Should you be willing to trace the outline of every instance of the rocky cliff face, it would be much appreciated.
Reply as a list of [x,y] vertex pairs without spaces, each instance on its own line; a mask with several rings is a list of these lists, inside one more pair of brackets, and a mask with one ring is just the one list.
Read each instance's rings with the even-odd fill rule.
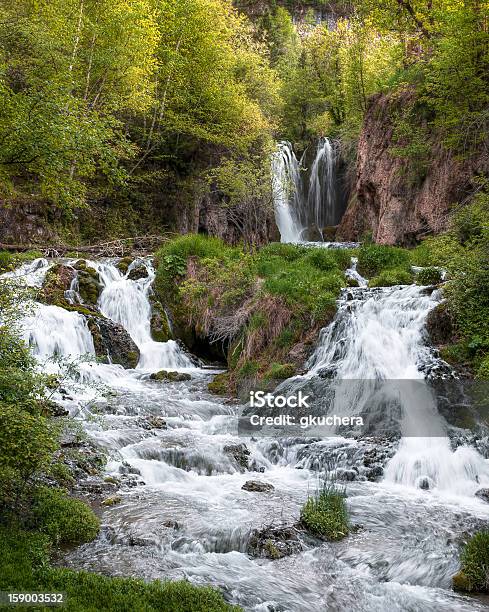
[[345,240],[357,240],[369,232],[377,243],[388,244],[413,245],[426,235],[439,233],[447,228],[450,212],[454,205],[468,199],[476,188],[474,176],[488,167],[487,155],[481,155],[475,159],[457,159],[455,152],[447,152],[439,142],[433,141],[429,162],[423,177],[417,181],[412,180],[410,164],[415,163],[392,154],[394,129],[392,117],[399,106],[410,102],[411,94],[407,92],[403,97],[394,99],[382,94],[371,99],[358,144],[356,176],[347,210],[338,229],[337,238]]

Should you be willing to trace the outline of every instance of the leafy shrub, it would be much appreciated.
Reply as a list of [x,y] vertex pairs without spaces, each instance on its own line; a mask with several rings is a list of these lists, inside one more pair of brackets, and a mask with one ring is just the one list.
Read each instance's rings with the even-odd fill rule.
[[79,500],[68,497],[62,490],[42,487],[37,490],[33,509],[34,517],[37,527],[41,532],[46,534],[57,544],[78,544],[93,540],[98,534],[100,525],[98,519],[87,504]]
[[398,285],[407,285],[412,283],[412,274],[406,270],[401,268],[402,269],[393,269],[383,270],[380,274],[369,281],[369,287],[386,287]]
[[454,577],[454,587],[459,590],[472,591],[489,591],[489,532],[478,532],[468,541],[463,550],[461,556],[461,572]]
[[339,491],[332,485],[328,485],[315,495],[309,497],[301,511],[301,521],[311,532],[318,536],[331,540],[339,540],[345,537],[349,531],[349,518],[344,493]]
[[489,381],[489,357],[485,357],[480,364],[477,371],[477,379],[487,381]]
[[57,433],[45,417],[26,412],[13,405],[1,403],[0,408],[0,470],[8,469],[13,477],[19,481],[27,481],[48,465],[57,446]]
[[327,271],[338,269],[344,270],[349,267],[351,260],[351,255],[348,249],[310,249],[310,251],[304,258],[305,262],[320,270]]
[[416,277],[417,284],[425,286],[429,286],[439,284],[442,280],[442,272],[438,268],[434,267],[427,267],[419,271]]
[[364,244],[358,250],[358,271],[364,276],[369,278],[380,275],[382,271],[395,268],[408,271],[410,267],[410,255],[409,251],[396,247],[374,244]]

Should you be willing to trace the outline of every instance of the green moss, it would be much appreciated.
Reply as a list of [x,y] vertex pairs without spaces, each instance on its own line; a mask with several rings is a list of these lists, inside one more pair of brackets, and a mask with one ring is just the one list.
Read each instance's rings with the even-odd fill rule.
[[208,383],[208,390],[215,395],[219,395],[223,396],[229,393],[229,386],[230,378],[228,373],[221,373],[216,375],[210,383]]
[[119,496],[117,495],[106,498],[101,503],[102,506],[110,507],[118,504],[122,501],[122,498]]
[[158,381],[162,381],[177,382],[191,380],[191,375],[186,373],[182,373],[174,371],[161,370],[161,371],[154,373],[150,375],[150,379]]
[[338,491],[334,486],[330,486],[320,491],[319,493],[308,498],[301,511],[301,520],[305,527],[317,536],[325,538],[329,540],[339,540],[345,537],[349,532],[349,521],[347,508],[343,493]]
[[129,256],[121,259],[117,262],[116,266],[123,275],[125,275],[126,274],[129,267],[133,260],[133,257]]
[[454,579],[454,587],[464,590],[471,591],[489,591],[489,532],[484,531],[474,534],[464,547],[461,556],[461,572]]
[[265,372],[264,377],[267,380],[284,380],[293,377],[296,373],[296,367],[292,364],[286,364],[272,363],[269,369]]
[[369,287],[386,287],[398,285],[408,285],[412,283],[413,278],[411,273],[406,270],[401,268],[402,269],[391,269],[383,270],[380,274],[369,281]]

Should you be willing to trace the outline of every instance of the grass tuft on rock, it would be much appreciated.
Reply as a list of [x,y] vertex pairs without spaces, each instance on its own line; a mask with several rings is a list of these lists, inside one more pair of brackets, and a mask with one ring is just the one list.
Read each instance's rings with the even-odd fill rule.
[[334,484],[329,484],[314,495],[310,496],[304,505],[301,511],[301,520],[304,526],[315,535],[322,538],[333,541],[340,540],[348,535],[350,529],[348,512],[345,500],[345,495],[343,491],[338,490]]
[[459,573],[454,576],[452,580],[454,589],[457,590],[471,592],[489,592],[489,531],[481,531],[472,536],[463,549],[461,556],[461,569]]

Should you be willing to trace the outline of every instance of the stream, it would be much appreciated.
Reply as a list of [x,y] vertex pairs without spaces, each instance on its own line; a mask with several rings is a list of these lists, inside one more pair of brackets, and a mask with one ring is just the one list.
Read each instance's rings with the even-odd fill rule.
[[[132,281],[118,270],[114,261],[87,262],[97,270],[104,286],[98,305],[103,315],[124,326],[140,349],[141,356],[136,370],[83,359],[78,365],[77,383],[65,383],[69,393],[56,399],[82,424],[88,436],[109,455],[105,475],[119,483],[120,503],[103,510],[101,535],[94,541],[67,553],[61,563],[73,568],[146,579],[187,579],[197,584],[210,584],[222,590],[226,599],[248,611],[307,612],[330,610],[372,612],[488,609],[489,605],[482,599],[464,597],[451,591],[451,578],[459,569],[459,548],[464,535],[489,521],[489,504],[473,495],[482,486],[489,486],[489,463],[473,449],[462,445],[454,453],[445,435],[404,437],[388,454],[382,477],[369,481],[364,456],[380,452],[375,441],[336,436],[322,438],[244,438],[237,435],[237,418],[244,406],[208,393],[207,384],[217,371],[202,366],[176,342],[159,343],[151,340],[149,295],[155,274],[150,259],[144,259],[148,277]],[[369,289],[362,285],[343,291],[335,320],[322,332],[304,375],[286,382],[299,387],[329,370],[337,380],[424,380],[424,366],[435,358],[423,335],[425,318],[441,297],[416,286]],[[332,543],[303,538],[301,552],[275,560],[251,557],[247,550],[251,530],[273,525],[294,525],[307,496],[318,487],[318,473],[333,457],[345,472],[355,472],[356,479],[344,481],[351,521],[357,528],[341,542]],[[56,371],[53,355],[71,360],[96,353],[84,316],[55,306],[37,304],[24,322],[24,336],[47,371]],[[37,260],[10,274],[39,287],[52,261]],[[149,379],[151,373],[163,369],[189,373],[192,380],[164,383]],[[424,418],[419,398],[404,397],[405,420]],[[247,480],[265,481],[275,487],[270,492],[243,491],[242,487]],[[235,455],[244,443],[249,451],[246,470]],[[348,274],[363,281],[353,266]],[[427,489],[420,488],[420,478],[430,483]],[[110,392],[102,395],[99,384]]]

